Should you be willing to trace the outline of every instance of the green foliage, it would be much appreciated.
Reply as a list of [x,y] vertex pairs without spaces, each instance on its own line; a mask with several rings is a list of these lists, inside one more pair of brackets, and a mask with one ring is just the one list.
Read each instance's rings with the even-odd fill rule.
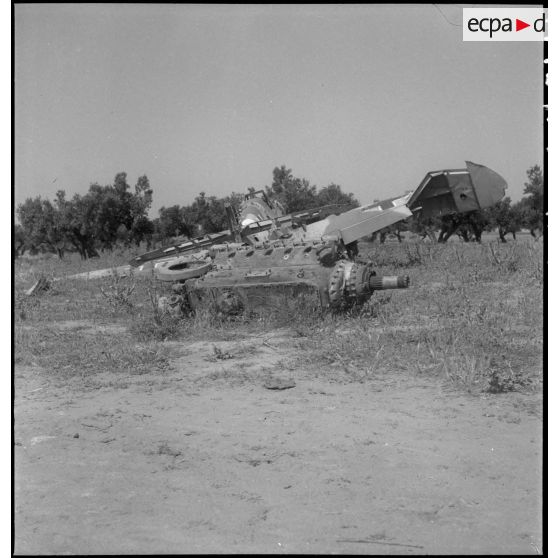
[[332,205],[335,204],[343,205],[347,204],[353,207],[360,205],[352,193],[344,193],[339,185],[332,183],[331,184],[320,189],[317,194],[317,202],[318,206]]
[[114,270],[109,285],[104,288],[101,286],[99,287],[102,294],[105,298],[112,309],[117,311],[122,308],[131,309],[133,308],[133,304],[131,301],[132,294],[134,293],[136,286],[134,282],[130,282],[125,278],[119,275]]
[[163,341],[175,339],[181,336],[185,328],[185,320],[184,316],[169,312],[167,308],[162,308],[158,303],[158,295],[151,290],[148,291],[151,313],[145,314],[138,314],[130,327],[130,331],[133,336],[140,341]]
[[163,207],[159,211],[159,219],[154,223],[159,239],[166,239],[183,236],[192,237],[204,234],[219,232],[228,228],[228,224],[225,207],[228,203],[237,212],[243,196],[234,192],[223,198],[218,198],[214,196],[206,196],[205,192],[201,192],[195,199],[193,203],[187,206],[176,205],[168,208]]
[[[125,238],[127,242],[132,239],[138,243],[146,237],[153,228],[148,223],[147,212],[152,202],[152,190],[146,176],[139,177],[133,194],[130,190],[125,172],[116,174],[113,185],[102,186],[96,183],[90,185],[89,191],[84,195],[76,194],[71,200],[67,200],[64,190],[57,191],[54,203],[39,197],[29,198],[16,209],[20,223],[18,252],[26,247],[37,250],[43,248],[56,253],[61,257],[71,247],[78,251],[83,259],[97,255],[96,247],[111,249],[119,238]],[[24,245],[20,242],[24,237]]]
[[207,196],[202,191],[195,199],[193,203],[185,208],[186,212],[186,216],[189,221],[197,225],[203,234],[219,232],[228,228],[225,206],[228,202],[234,209],[238,211],[243,195],[234,193],[224,198],[218,198],[214,196]]
[[23,228],[19,223],[14,226],[13,234],[14,240],[13,252],[14,258],[24,254],[25,250],[27,249],[25,232]]
[[478,210],[463,214],[452,214],[443,216],[440,220],[440,232],[438,238],[438,242],[447,242],[452,235],[457,234],[465,243],[473,240],[477,242],[481,242],[482,233],[491,228],[491,223],[487,213],[483,210]]
[[58,211],[57,202],[54,204],[49,201],[40,197],[28,198],[24,203],[19,205],[17,212],[20,222],[20,241],[23,236],[26,247],[36,251],[42,247],[54,252],[58,252],[61,257],[63,255],[63,251],[66,227],[62,214]]
[[131,236],[136,244],[138,247],[142,241],[150,241],[155,231],[154,223],[145,215],[143,215],[136,218],[133,222],[131,232]]
[[492,207],[485,210],[492,227],[497,229],[501,242],[506,242],[506,235],[510,233],[515,237],[515,234],[520,231],[522,222],[522,216],[519,204],[512,205],[510,197],[506,197]]
[[542,170],[539,165],[536,165],[527,170],[528,182],[524,183],[524,194],[528,196],[529,201],[532,207],[538,211],[543,211],[544,207],[544,178]]
[[193,225],[186,220],[186,213],[185,208],[178,205],[175,205],[167,208],[163,206],[159,211],[159,217],[154,224],[156,232],[158,233],[161,239],[171,238],[177,236],[193,236],[194,232]]
[[409,230],[423,239],[428,238],[433,242],[435,242],[437,238],[437,232],[441,227],[441,223],[439,218],[421,218],[417,215],[414,215],[407,220]]
[[273,171],[273,180],[271,186],[266,186],[266,193],[270,198],[278,200],[285,208],[288,213],[319,207],[324,205],[339,204],[349,204],[355,207],[359,205],[352,193],[347,194],[342,191],[340,186],[333,183],[318,190],[315,185],[310,185],[309,181],[303,178],[298,178],[294,177],[291,170],[282,165],[281,167],[275,167]]
[[292,175],[292,169],[287,169],[284,165],[273,169],[273,180],[271,186],[266,186],[266,193],[271,198],[278,199],[282,205],[286,208],[287,213],[304,210],[310,208],[317,207],[317,190],[316,186],[310,184],[308,180],[296,178]]
[[524,226],[529,229],[530,233],[536,238],[536,231],[542,234],[544,226],[544,176],[541,168],[536,165],[527,170],[528,182],[524,183],[524,194],[527,196],[521,200],[520,210],[522,214],[522,221]]

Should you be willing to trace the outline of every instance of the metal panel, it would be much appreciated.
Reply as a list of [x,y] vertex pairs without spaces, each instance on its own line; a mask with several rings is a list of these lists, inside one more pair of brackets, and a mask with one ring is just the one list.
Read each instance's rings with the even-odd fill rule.
[[470,175],[479,204],[483,208],[489,207],[496,203],[504,197],[507,186],[507,182],[499,174],[485,166],[468,161],[466,161],[467,169]]
[[380,211],[394,207],[407,204],[413,192],[409,192],[405,194],[405,195],[387,199],[387,200],[378,201],[352,209],[353,212],[360,211],[368,211],[372,210],[376,211]]
[[441,180],[440,186],[447,187],[447,186],[443,171],[433,171],[428,173],[415,190],[409,200],[407,204],[408,207],[413,210],[423,206],[422,205],[421,201],[424,201],[425,197],[428,196],[428,189],[435,187],[437,183]]
[[436,217],[457,211],[457,207],[449,185],[447,172],[428,173],[409,201],[408,206],[413,211],[421,210],[420,214],[422,218]]
[[323,236],[341,238],[347,244],[401,221],[411,216],[412,212],[406,206],[400,206],[389,209],[380,212],[376,211],[358,213],[350,213],[342,215],[343,219],[338,218],[332,219]]
[[449,174],[447,176],[449,186],[458,212],[464,213],[480,209],[480,206],[473,187],[469,173],[465,172],[461,173]]

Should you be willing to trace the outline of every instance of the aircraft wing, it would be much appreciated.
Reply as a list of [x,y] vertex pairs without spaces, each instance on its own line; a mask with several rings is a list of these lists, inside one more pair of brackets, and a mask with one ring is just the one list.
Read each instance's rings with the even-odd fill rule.
[[412,211],[403,204],[385,208],[377,207],[358,208],[337,216],[333,215],[323,220],[308,226],[306,233],[306,238],[332,240],[342,239],[345,244],[349,243],[362,238],[391,225],[406,219],[412,215]]

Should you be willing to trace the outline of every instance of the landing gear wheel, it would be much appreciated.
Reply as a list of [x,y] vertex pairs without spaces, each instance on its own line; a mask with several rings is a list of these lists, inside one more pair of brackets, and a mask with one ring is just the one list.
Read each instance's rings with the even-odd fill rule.
[[329,303],[332,308],[340,308],[343,304],[344,298],[345,276],[345,262],[343,261],[338,262],[330,276],[328,288],[329,299]]

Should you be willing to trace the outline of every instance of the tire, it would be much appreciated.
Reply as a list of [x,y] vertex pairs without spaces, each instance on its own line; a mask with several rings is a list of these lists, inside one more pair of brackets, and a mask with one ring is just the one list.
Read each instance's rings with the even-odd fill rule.
[[200,277],[206,274],[212,268],[212,262],[205,260],[198,260],[186,256],[177,258],[168,261],[157,263],[154,269],[157,279],[170,282],[175,281],[181,281]]

